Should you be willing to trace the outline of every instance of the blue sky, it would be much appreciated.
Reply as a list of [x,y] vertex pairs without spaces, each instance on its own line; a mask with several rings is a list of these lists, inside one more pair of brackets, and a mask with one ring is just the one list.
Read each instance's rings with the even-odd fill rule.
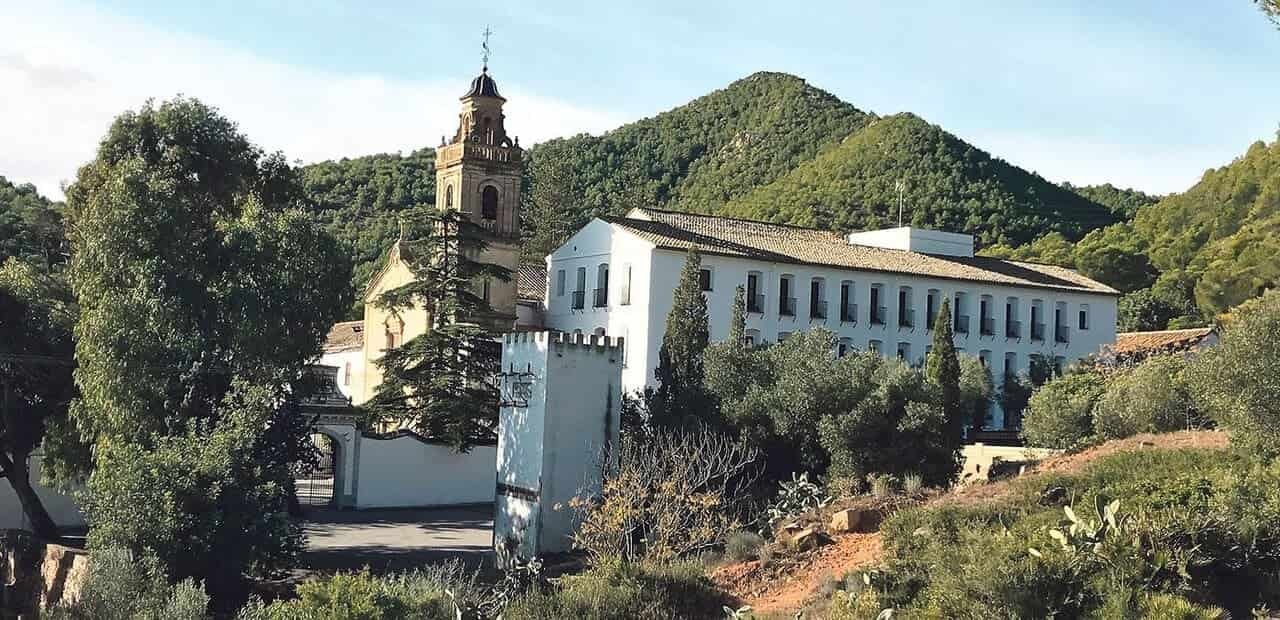
[[303,161],[431,146],[454,124],[456,96],[478,69],[480,33],[487,24],[494,30],[491,68],[510,101],[510,125],[524,143],[585,131],[595,133],[673,107],[758,70],[791,72],[865,110],[881,113],[912,111],[988,151],[1057,181],[1112,183],[1161,193],[1184,190],[1206,169],[1227,163],[1256,139],[1273,140],[1280,123],[1280,32],[1247,0],[1147,2],[726,2],[496,2],[488,12],[463,3],[274,0],[262,2],[144,2],[137,0],[29,3],[0,0],[0,22],[18,22],[6,31],[23,33],[0,42],[0,88],[8,85],[15,96],[0,97],[0,175],[33,181],[50,194],[89,156],[112,116],[147,99],[187,93],[217,104],[257,142]]

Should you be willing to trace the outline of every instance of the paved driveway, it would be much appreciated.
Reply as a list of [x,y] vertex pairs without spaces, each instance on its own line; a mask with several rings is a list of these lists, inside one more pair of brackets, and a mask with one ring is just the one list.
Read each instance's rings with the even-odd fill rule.
[[299,564],[302,574],[340,570],[357,570],[367,565],[375,573],[400,571],[457,557],[475,568],[492,562],[492,506],[457,508],[364,510],[360,511],[338,511],[330,509],[308,509],[304,527],[309,541]]

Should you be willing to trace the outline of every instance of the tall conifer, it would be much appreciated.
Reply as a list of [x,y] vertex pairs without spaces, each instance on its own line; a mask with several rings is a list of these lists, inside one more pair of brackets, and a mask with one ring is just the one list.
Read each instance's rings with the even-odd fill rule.
[[656,425],[678,426],[693,418],[707,419],[711,414],[704,387],[703,353],[709,343],[709,329],[706,299],[700,287],[701,256],[694,247],[688,252],[678,285],[673,293],[673,305],[668,315],[655,376],[659,384],[652,406],[652,420]]
[[962,410],[960,390],[960,377],[961,371],[957,352],[955,347],[950,308],[948,299],[943,299],[938,313],[934,321],[932,346],[926,362],[926,373],[929,379],[941,388],[942,405],[947,418],[958,429],[962,425],[965,414]]

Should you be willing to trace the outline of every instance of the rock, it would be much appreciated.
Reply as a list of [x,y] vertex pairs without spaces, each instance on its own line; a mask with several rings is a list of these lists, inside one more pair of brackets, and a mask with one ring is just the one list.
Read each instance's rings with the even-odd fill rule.
[[829,528],[832,532],[843,533],[856,532],[861,525],[863,520],[863,511],[855,509],[846,509],[834,513],[831,518]]
[[802,551],[811,550],[830,543],[831,541],[829,537],[813,528],[807,528],[795,534],[790,540],[790,544],[795,550]]

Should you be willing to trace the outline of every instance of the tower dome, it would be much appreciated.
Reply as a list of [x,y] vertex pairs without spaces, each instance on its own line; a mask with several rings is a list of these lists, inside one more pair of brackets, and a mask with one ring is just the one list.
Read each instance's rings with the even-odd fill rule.
[[470,87],[468,91],[462,98],[477,97],[486,97],[502,99],[495,82],[492,77],[487,74],[487,67],[485,67],[480,75],[473,79]]

